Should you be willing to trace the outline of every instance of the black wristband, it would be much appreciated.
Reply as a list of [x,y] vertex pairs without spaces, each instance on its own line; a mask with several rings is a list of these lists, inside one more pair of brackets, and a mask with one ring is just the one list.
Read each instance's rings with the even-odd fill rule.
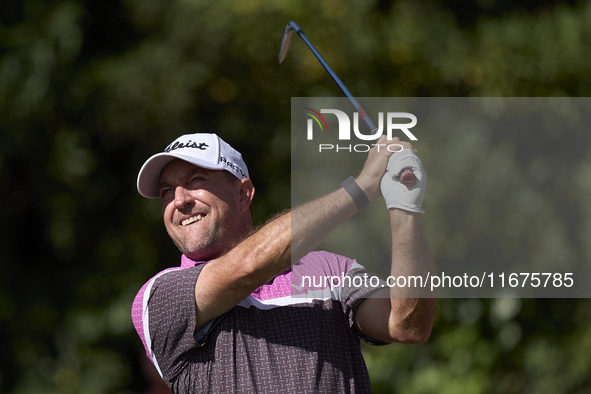
[[360,211],[371,203],[364,192],[358,185],[352,176],[351,176],[340,184],[345,190],[351,196],[355,203],[359,211]]

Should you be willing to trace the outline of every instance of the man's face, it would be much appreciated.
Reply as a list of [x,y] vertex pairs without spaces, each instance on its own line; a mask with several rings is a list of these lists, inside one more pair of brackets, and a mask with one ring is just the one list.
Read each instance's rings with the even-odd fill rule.
[[244,212],[240,200],[242,182],[224,170],[210,170],[202,168],[181,160],[174,160],[163,169],[160,178],[160,195],[165,226],[170,236],[182,253],[195,260],[208,260],[218,257],[225,252],[245,235]]

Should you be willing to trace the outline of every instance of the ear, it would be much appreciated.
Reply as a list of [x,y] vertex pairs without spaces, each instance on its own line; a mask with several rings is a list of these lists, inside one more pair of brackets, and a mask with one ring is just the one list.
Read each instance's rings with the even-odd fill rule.
[[250,208],[252,201],[254,197],[255,190],[254,186],[252,182],[249,178],[245,178],[240,180],[240,189],[239,200],[241,212],[245,212]]

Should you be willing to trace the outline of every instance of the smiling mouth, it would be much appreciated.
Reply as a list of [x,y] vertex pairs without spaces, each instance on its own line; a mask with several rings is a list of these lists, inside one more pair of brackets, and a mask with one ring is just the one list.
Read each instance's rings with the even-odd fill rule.
[[195,222],[200,221],[204,218],[203,217],[201,214],[197,214],[199,215],[193,216],[182,221],[181,224],[182,226],[186,226],[190,224]]

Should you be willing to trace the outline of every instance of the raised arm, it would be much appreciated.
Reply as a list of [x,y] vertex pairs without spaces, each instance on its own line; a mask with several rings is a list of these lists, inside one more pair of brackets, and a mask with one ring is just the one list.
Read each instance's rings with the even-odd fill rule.
[[[426,278],[428,273],[435,274],[435,268],[422,226],[422,215],[423,211],[420,207],[425,190],[426,176],[419,159],[414,154],[405,152],[397,156],[391,157],[388,170],[381,183],[381,192],[385,197],[389,212],[392,240],[391,268],[390,273],[394,278],[404,277],[410,286],[406,288],[394,287],[381,292],[375,297],[364,300],[358,308],[354,323],[365,335],[388,342],[419,343],[425,342],[430,333],[435,314],[434,300],[431,293],[426,290],[415,286],[415,282],[407,278],[414,277]],[[414,187],[408,188],[391,176],[399,173],[402,168],[407,166],[413,169],[418,180]],[[362,173],[359,180],[360,185],[365,183]]]
[[[272,220],[255,233],[243,241],[222,257],[212,261],[203,268],[196,285],[195,294],[198,327],[230,310],[255,290],[305,255],[316,246],[331,232],[346,220],[357,212],[357,208],[353,200],[342,187],[333,192],[296,208],[291,211]],[[370,151],[360,177],[363,182],[361,186],[371,201],[380,195],[380,180],[385,171],[391,151],[387,149],[389,145],[402,144],[410,144],[401,142],[396,138],[390,141],[384,135]]]

